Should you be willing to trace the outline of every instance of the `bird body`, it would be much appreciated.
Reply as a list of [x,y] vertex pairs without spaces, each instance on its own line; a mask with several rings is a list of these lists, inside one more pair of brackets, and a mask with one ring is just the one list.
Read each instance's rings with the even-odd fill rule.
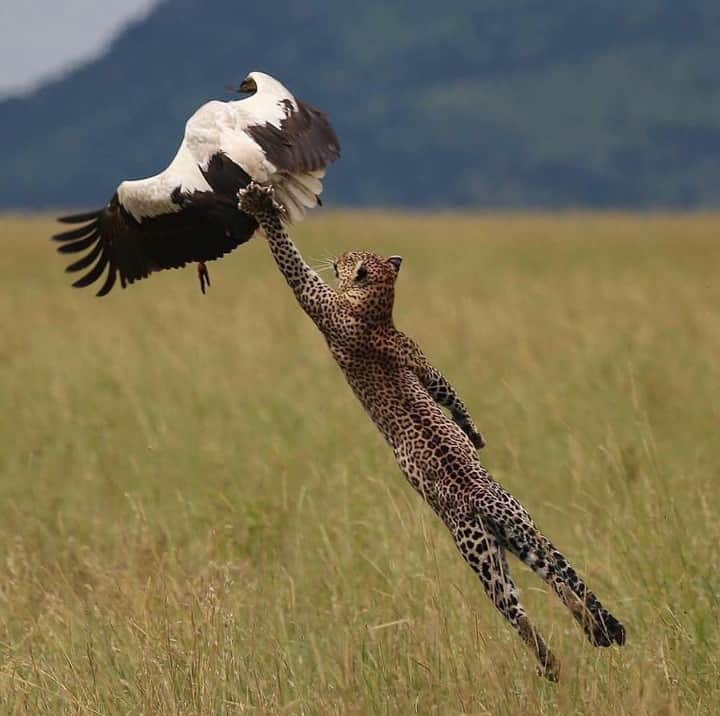
[[244,99],[225,102],[213,100],[203,105],[187,120],[184,136],[176,155],[165,170],[149,178],[122,181],[105,209],[61,218],[61,222],[84,226],[55,235],[61,253],[89,252],[66,269],[71,272],[93,267],[73,285],[80,288],[98,280],[108,266],[107,278],[97,295],[104,295],[112,289],[118,276],[123,287],[160,269],[181,267],[194,260],[200,263],[201,287],[204,291],[205,261],[219,258],[251,238],[258,226],[254,218],[237,209],[237,194],[251,181],[272,186],[289,223],[300,221],[308,209],[318,205],[326,166],[339,157],[339,141],[323,112],[296,99],[279,81],[261,72],[251,72],[239,89],[252,94]]

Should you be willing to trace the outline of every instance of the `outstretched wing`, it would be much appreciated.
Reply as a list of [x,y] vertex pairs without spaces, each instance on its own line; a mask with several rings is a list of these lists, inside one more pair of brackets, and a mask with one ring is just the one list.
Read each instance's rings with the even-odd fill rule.
[[84,253],[82,257],[67,267],[68,272],[88,271],[72,284],[76,287],[85,287],[99,280],[107,268],[105,280],[97,294],[102,297],[111,290],[119,277],[122,287],[147,277],[152,271],[183,267],[189,262],[210,260],[219,258],[250,238],[258,227],[255,219],[239,211],[234,200],[227,200],[211,191],[183,193],[178,186],[171,195],[170,201],[177,210],[138,219],[124,206],[116,193],[105,208],[98,211],[63,217],[59,221],[69,224],[82,224],[78,227],[52,237],[61,244],[57,249],[64,254]]

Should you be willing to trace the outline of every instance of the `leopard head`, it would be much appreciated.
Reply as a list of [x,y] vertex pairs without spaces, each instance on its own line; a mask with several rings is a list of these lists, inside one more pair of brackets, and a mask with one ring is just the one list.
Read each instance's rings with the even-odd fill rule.
[[385,258],[373,253],[356,251],[342,254],[332,264],[338,282],[337,291],[348,303],[353,311],[358,317],[371,323],[391,322],[394,299],[394,288],[403,258],[396,256]]

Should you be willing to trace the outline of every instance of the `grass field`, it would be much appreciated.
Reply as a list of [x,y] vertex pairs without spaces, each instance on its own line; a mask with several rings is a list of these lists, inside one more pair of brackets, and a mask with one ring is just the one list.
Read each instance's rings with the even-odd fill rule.
[[295,304],[261,240],[210,266],[213,284],[206,298],[200,295],[194,270],[170,272],[101,300],[72,288],[47,238],[55,226],[47,219],[0,218],[0,565],[0,713],[177,714],[285,713],[292,714],[711,714],[720,702],[720,217],[367,215],[338,213],[311,220],[294,235],[309,260],[360,247],[405,255],[394,317],[456,385],[488,441],[482,462],[520,499],[629,631],[625,649],[594,650],[557,599],[518,562],[511,562],[531,617],[562,662],[561,682],[554,686],[535,677],[533,658],[492,607],[439,521],[405,483],[388,449],[351,394],[320,337]]

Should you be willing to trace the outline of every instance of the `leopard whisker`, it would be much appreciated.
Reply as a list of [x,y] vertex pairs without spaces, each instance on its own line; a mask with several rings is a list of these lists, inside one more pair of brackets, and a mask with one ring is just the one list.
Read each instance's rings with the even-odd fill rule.
[[314,269],[319,273],[323,273],[329,271],[332,267],[327,263],[327,259],[323,258],[311,258],[310,263]]
[[319,259],[313,259],[313,263],[317,266],[316,270],[319,272],[328,272],[332,271],[334,274],[334,259],[330,257],[324,257]]

